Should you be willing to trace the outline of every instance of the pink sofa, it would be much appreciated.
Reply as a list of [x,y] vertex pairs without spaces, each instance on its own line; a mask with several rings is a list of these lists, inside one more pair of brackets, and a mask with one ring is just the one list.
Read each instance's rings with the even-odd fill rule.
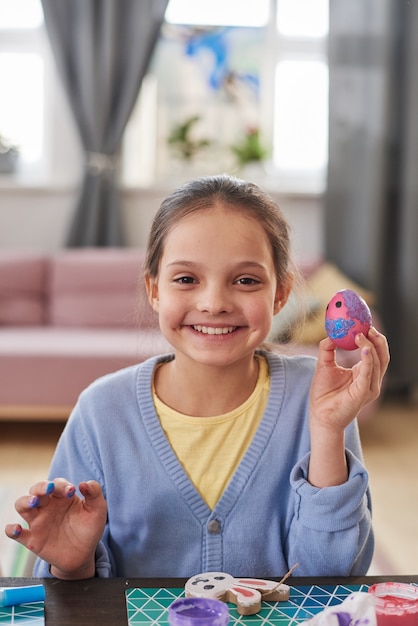
[[160,334],[156,317],[148,303],[142,281],[143,251],[135,249],[95,249],[62,250],[52,255],[34,252],[0,251],[0,419],[54,419],[67,417],[81,390],[101,375],[143,360],[157,353],[169,351],[170,347]]
[[[156,316],[148,303],[142,279],[144,251],[132,248],[90,248],[61,250],[53,254],[23,251],[0,251],[0,419],[66,419],[80,392],[98,377],[121,368],[144,360],[153,355],[170,351],[170,346],[160,333]],[[313,312],[303,327],[303,332],[293,332],[299,309],[290,302],[274,321],[270,341],[279,343],[285,337],[291,341],[284,351],[316,355],[318,342],[324,334],[324,308],[330,295],[345,287],[357,288],[331,264],[316,262],[301,268],[307,279],[307,300]],[[351,366],[359,356],[350,352],[338,351],[338,358],[342,365]],[[372,403],[362,414],[363,420],[373,414],[376,403]]]

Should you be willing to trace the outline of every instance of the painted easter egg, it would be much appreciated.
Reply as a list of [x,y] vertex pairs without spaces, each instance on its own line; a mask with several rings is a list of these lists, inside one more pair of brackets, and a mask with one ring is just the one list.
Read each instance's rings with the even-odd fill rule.
[[355,342],[355,336],[359,333],[363,333],[366,337],[372,322],[372,318],[370,310],[364,299],[353,291],[349,289],[344,289],[336,293],[329,302],[326,309],[325,318],[325,328],[328,336],[336,346],[346,350],[353,350],[358,348]]

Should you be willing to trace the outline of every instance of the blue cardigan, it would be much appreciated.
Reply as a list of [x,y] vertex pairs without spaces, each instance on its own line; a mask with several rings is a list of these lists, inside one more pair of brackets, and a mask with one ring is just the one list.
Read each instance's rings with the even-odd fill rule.
[[[215,508],[211,510],[199,495],[174,454],[162,430],[154,408],[151,390],[152,375],[156,363],[162,359],[171,359],[172,355],[158,357],[100,378],[82,393],[59,441],[50,472],[50,479],[61,476],[76,484],[93,478],[101,484],[108,506],[108,519],[104,534],[96,552],[96,572],[100,577],[188,577],[206,571],[222,571],[238,577],[280,577],[298,561],[297,575],[340,576],[365,574],[371,561],[374,546],[367,473],[364,467],[356,421],[346,430],[346,451],[349,467],[349,479],[344,485],[319,489],[312,486],[306,481],[309,459],[308,404],[310,386],[316,360],[310,357],[288,357],[265,352],[269,364],[271,379],[271,390],[264,416],[249,448]],[[48,564],[38,559],[33,575],[43,577],[49,576]]]

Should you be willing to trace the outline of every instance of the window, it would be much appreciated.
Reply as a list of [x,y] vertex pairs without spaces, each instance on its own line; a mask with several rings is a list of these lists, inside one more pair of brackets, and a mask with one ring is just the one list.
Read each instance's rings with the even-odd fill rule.
[[[165,178],[180,169],[179,159],[172,158],[176,151],[195,150],[193,159],[183,158],[193,163],[196,173],[225,170],[240,174],[240,166],[233,158],[233,146],[246,141],[247,136],[257,130],[268,153],[264,175],[269,183],[281,189],[319,191],[324,187],[327,162],[328,92],[328,72],[326,48],[328,28],[328,0],[260,0],[237,4],[237,0],[194,0],[193,4],[185,0],[170,0],[166,14],[166,24],[154,59],[152,96],[155,100],[157,137],[156,159],[158,176]],[[190,145],[175,144],[173,136],[183,133],[188,123]]]
[[[241,175],[236,149],[253,150],[266,153],[264,174],[267,184],[282,190],[321,190],[324,186],[327,157],[328,75],[326,48],[328,27],[328,0],[253,0],[242,3],[237,0],[170,0],[166,14],[166,22],[148,74],[125,133],[122,160],[124,182],[129,186],[148,185],[171,178],[176,183],[186,160],[190,169],[187,175],[228,171]],[[70,184],[78,180],[81,163],[79,138],[56,69],[45,30],[40,0],[0,0],[0,76],[2,83],[2,97],[0,101],[0,135],[7,137],[20,148],[19,173],[14,179],[18,185],[29,181]],[[189,143],[178,138],[185,132]]]
[[10,144],[18,146],[22,162],[27,168],[39,162],[43,149],[45,96],[44,89],[44,65],[42,59],[42,38],[39,31],[43,21],[42,11],[40,4],[31,0],[0,0],[0,73],[2,88],[2,96],[0,100],[0,135]]
[[0,135],[10,144],[16,145],[19,150],[19,160],[16,175],[6,179],[11,184],[21,185],[34,184],[70,184],[79,178],[80,150],[78,137],[74,133],[74,123],[57,72],[44,25],[43,14],[40,0],[0,0],[0,77],[2,88],[0,102]]
[[328,0],[273,0],[271,4],[272,12],[276,12],[275,21],[275,57],[273,126],[273,154],[274,164],[281,187],[321,190],[324,188],[328,155],[328,68],[327,51],[328,19]]
[[165,17],[167,22],[177,24],[204,25],[219,25],[223,26],[227,25],[238,26],[265,26],[269,18],[269,0],[262,0],[242,2],[238,0],[210,0],[210,2],[203,0],[170,0],[167,9]]

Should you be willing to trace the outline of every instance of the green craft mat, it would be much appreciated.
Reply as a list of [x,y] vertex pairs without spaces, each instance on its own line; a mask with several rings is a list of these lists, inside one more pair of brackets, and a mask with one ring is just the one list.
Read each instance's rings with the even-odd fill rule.
[[13,626],[19,625],[20,626],[45,626],[44,607],[44,602],[37,602],[35,603],[29,603],[11,607],[0,607],[0,625],[4,626],[8,625]]
[[[290,600],[285,602],[262,602],[261,610],[258,614],[250,616],[240,616],[233,604],[229,604],[230,612],[230,626],[237,624],[246,624],[254,626],[293,626],[309,619],[327,607],[340,604],[350,594],[357,591],[367,591],[368,585],[307,586],[295,587],[290,586]],[[180,597],[184,596],[184,590],[177,588],[132,588],[126,590],[126,600],[129,626],[168,626],[168,608],[171,603]]]

